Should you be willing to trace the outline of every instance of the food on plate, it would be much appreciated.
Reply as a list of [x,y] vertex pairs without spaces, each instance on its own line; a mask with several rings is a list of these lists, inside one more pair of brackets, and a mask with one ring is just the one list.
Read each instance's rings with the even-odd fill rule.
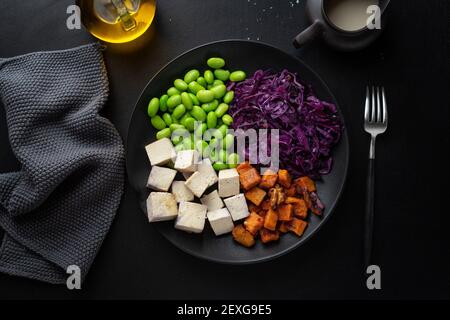
[[209,212],[210,211],[214,211],[220,209],[224,207],[224,204],[217,191],[218,190],[214,190],[214,191],[200,198],[200,200],[202,204],[207,206]]
[[260,187],[264,189],[269,189],[274,187],[277,182],[278,178],[278,174],[269,169],[263,173],[259,186]]
[[233,230],[234,226],[231,216],[229,212],[226,208],[221,208],[219,209],[213,210],[209,210],[207,213],[207,217],[212,228],[216,236],[222,235],[228,233],[229,233]]
[[270,208],[267,212],[264,219],[264,228],[271,230],[276,230],[277,223],[278,221],[278,214],[274,209]]
[[171,220],[177,218],[178,212],[177,203],[173,194],[165,192],[151,192],[147,200],[147,210],[148,218],[149,222],[153,222]]
[[248,231],[246,229],[242,224],[240,224],[233,229],[232,232],[233,239],[242,245],[246,247],[252,247],[255,243],[255,239],[253,235]]
[[279,231],[277,230],[261,229],[260,232],[261,243],[268,243],[270,242],[279,240]]
[[239,175],[239,179],[240,183],[244,190],[249,190],[258,185],[261,181],[261,177],[257,170],[256,169],[252,167],[251,169],[245,170],[240,174]]
[[293,218],[292,220],[284,222],[287,229],[290,231],[294,232],[297,236],[301,236],[306,228],[307,226],[307,222],[297,218]]
[[181,230],[193,233],[201,233],[204,228],[207,211],[207,207],[201,204],[196,203],[192,202],[186,202],[184,201],[179,204],[178,214],[176,219],[175,228]]
[[264,224],[264,218],[260,216],[255,212],[251,212],[250,214],[244,222],[245,227],[252,235],[256,235],[259,230],[263,228]]
[[247,217],[249,214],[249,212],[246,200],[244,196],[244,194],[239,194],[234,196],[224,199],[224,202],[226,206],[232,217],[233,221],[237,221]]
[[158,191],[168,191],[176,175],[177,171],[169,168],[161,167],[157,166],[153,166],[149,175],[147,183],[147,187],[151,188]]
[[151,166],[163,165],[168,163],[176,158],[176,151],[171,142],[169,138],[164,138],[151,143],[145,147],[147,155],[149,159]]
[[190,189],[196,197],[201,197],[208,187],[209,186],[209,182],[203,174],[198,171],[196,171],[187,179],[185,183],[186,187]]
[[183,201],[193,201],[194,199],[194,195],[190,189],[186,187],[185,182],[186,181],[173,181],[171,188],[171,191],[175,198],[177,202],[178,203],[179,203]]
[[288,171],[284,169],[280,169],[278,173],[278,181],[282,186],[286,188],[290,188],[292,179]]
[[218,184],[218,192],[221,197],[226,197],[233,196],[239,194],[240,190],[239,179],[239,175],[237,170],[233,168],[234,169],[225,169],[219,171]]
[[197,165],[199,156],[197,151],[195,150],[180,150],[182,151],[178,151],[174,165],[174,169],[175,169],[181,172],[185,172],[192,173],[196,171],[197,171]]
[[228,84],[228,90],[234,90],[234,101],[230,104],[229,113],[234,120],[231,126],[235,129],[280,129],[280,135],[280,159],[281,167],[287,170],[294,178],[306,176],[316,179],[330,172],[332,165],[332,155],[331,150],[339,141],[343,127],[335,105],[318,99],[310,86],[303,83],[295,73],[285,70],[279,72],[258,70],[249,78],[241,82]]
[[265,197],[266,195],[266,191],[258,187],[253,187],[253,188],[245,192],[245,195],[246,199],[253,203],[254,205],[259,206]]

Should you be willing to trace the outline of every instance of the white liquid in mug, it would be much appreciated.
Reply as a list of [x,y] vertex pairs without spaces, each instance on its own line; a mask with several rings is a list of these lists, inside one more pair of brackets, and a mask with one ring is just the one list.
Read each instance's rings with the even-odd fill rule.
[[378,0],[330,0],[325,2],[325,11],[330,21],[337,27],[344,30],[349,31],[356,31],[365,28],[367,25],[367,21],[371,14],[367,14],[367,8],[372,5],[378,5]]

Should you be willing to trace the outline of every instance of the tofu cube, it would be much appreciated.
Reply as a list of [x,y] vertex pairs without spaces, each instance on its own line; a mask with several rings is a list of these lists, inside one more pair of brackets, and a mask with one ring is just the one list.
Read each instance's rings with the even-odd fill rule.
[[235,196],[225,199],[224,200],[226,206],[231,215],[233,220],[236,221],[245,218],[249,215],[249,212],[246,200],[244,194],[243,195],[242,193]]
[[160,191],[168,191],[176,175],[176,170],[171,169],[157,166],[153,166],[150,173],[147,184],[147,187]]
[[193,172],[197,171],[198,156],[198,152],[194,150],[182,150],[177,153],[177,155],[174,166],[175,169],[181,172]]
[[185,183],[186,187],[190,189],[193,193],[196,196],[200,198],[208,187],[209,185],[208,181],[204,175],[197,171],[198,172],[193,173]]
[[147,199],[147,211],[149,222],[153,222],[171,220],[176,218],[178,214],[177,205],[175,198],[172,194],[164,192],[152,192]]
[[194,199],[194,194],[185,186],[185,182],[183,181],[174,181],[172,184],[171,190],[177,202],[188,201],[193,201]]
[[224,204],[217,191],[218,190],[214,190],[214,191],[200,198],[201,203],[207,206],[208,207],[208,211],[214,211],[218,209],[224,208]]
[[186,181],[187,180],[188,180],[190,176],[192,176],[193,173],[188,172],[190,173],[184,172],[182,174]]
[[212,166],[211,160],[207,158],[205,158],[199,163],[197,167],[197,171],[203,175],[208,182],[208,186],[212,186],[213,185],[218,181],[218,177],[216,172],[214,168]]
[[204,228],[207,210],[206,206],[196,203],[182,201],[179,206],[178,215],[175,225],[175,228],[181,230],[194,233],[201,233]]
[[222,235],[230,232],[233,230],[234,226],[232,219],[232,218],[229,212],[226,208],[216,210],[212,211],[208,211],[207,216],[207,217],[214,232],[216,236]]
[[159,165],[163,165],[169,162],[169,161],[173,161],[176,157],[176,151],[172,144],[171,140],[167,138],[163,138],[154,142],[150,144],[145,147],[148,157],[152,166]]
[[239,175],[236,169],[232,168],[234,169],[227,169],[219,171],[218,186],[218,192],[221,197],[228,197],[233,196],[239,194],[240,187],[239,180]]

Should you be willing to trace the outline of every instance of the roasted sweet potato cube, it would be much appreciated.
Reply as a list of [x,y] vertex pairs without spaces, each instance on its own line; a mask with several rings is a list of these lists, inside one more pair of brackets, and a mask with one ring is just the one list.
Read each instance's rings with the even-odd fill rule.
[[271,204],[269,199],[264,200],[261,204],[261,209],[264,210],[269,210],[271,208]]
[[286,204],[293,204],[301,202],[302,199],[295,197],[288,196],[285,201]]
[[293,204],[294,214],[297,217],[302,219],[306,219],[307,217],[308,209],[306,203],[303,199],[299,199],[300,201]]
[[266,192],[260,188],[256,187],[253,188],[245,192],[245,196],[247,200],[248,200],[257,206],[259,206],[264,199],[265,195],[266,197]]
[[306,176],[302,177],[301,177],[295,180],[295,183],[300,186],[306,188],[307,191],[310,192],[315,192],[316,190],[316,186],[314,181],[310,178]]
[[277,225],[278,217],[278,216],[277,212],[272,209],[269,209],[264,219],[264,227],[267,229],[271,230],[275,230]]
[[263,173],[259,187],[266,189],[269,189],[274,187],[277,182],[278,178],[278,174],[273,171],[269,169]]
[[282,233],[287,233],[289,231],[286,226],[286,223],[285,222],[281,222],[280,224],[279,222],[278,230]]
[[264,223],[264,218],[260,216],[256,213],[255,212],[251,212],[249,216],[245,219],[244,224],[245,227],[247,231],[254,235],[263,227]]
[[258,216],[259,214],[264,220],[267,214],[268,210],[262,210],[258,212]]
[[308,223],[302,220],[295,218],[294,217],[291,221],[285,222],[286,226],[286,228],[290,231],[294,233],[298,236],[301,236],[306,228],[308,224]]
[[253,235],[248,231],[245,228],[242,224],[240,224],[235,227],[232,232],[233,239],[237,242],[246,247],[251,247],[255,244],[255,240]]
[[280,169],[278,173],[278,181],[283,187],[288,188],[291,186],[292,179],[288,171],[284,169]]
[[251,168],[239,174],[239,177],[241,185],[244,190],[249,190],[259,184],[261,180],[261,177],[258,172],[255,168]]
[[293,217],[293,205],[289,204],[285,204],[278,206],[278,219],[281,221],[290,221]]
[[285,189],[285,193],[287,197],[288,196],[292,197],[296,196],[297,192],[295,187],[292,183],[290,187]]
[[244,162],[238,165],[236,169],[237,170],[239,174],[241,174],[246,171],[253,168],[250,163],[246,161],[247,162]]
[[277,230],[272,231],[272,230],[265,229],[261,229],[260,232],[260,236],[262,243],[266,243],[279,240],[279,231]]
[[249,211],[252,212],[252,211],[258,213],[261,209],[260,207],[255,205],[256,204],[250,203],[249,202],[248,207]]

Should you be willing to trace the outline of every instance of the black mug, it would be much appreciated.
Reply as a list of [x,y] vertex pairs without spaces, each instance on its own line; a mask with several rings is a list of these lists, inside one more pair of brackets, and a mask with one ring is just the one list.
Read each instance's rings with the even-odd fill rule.
[[345,1],[347,5],[351,5],[356,1],[343,0],[308,0],[306,6],[306,10],[308,17],[311,22],[310,26],[294,38],[293,43],[297,49],[314,39],[321,38],[331,47],[341,51],[353,51],[362,49],[368,46],[377,38],[385,28],[387,16],[386,11],[389,4],[390,0],[385,0],[373,1],[377,6],[378,10],[373,12],[374,23],[370,25],[366,24],[355,30],[344,29],[336,24],[330,17],[330,8],[338,1],[340,1],[341,6]]

